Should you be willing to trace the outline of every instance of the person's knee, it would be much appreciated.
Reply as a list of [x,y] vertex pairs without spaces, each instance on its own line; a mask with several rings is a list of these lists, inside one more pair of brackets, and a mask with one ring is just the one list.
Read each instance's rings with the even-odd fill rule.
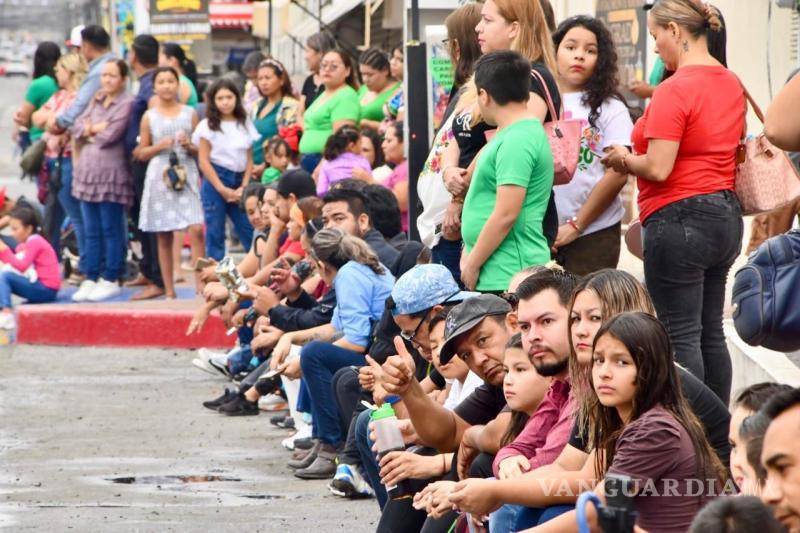
[[305,374],[307,370],[312,368],[319,364],[319,363],[324,356],[326,349],[329,344],[321,341],[316,340],[310,342],[303,346],[300,353],[300,359],[301,367]]

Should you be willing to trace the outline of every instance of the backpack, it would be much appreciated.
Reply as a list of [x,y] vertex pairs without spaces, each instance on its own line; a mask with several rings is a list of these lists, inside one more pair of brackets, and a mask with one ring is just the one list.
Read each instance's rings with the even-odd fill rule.
[[732,299],[734,306],[733,319],[737,333],[748,344],[782,352],[788,352],[800,349],[800,230],[793,230],[769,239],[759,246],[750,256],[746,265],[737,272],[734,279]]

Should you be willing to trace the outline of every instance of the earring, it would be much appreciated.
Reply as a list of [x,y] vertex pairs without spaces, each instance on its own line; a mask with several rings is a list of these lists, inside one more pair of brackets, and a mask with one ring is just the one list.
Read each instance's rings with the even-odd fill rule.
[[688,42],[687,40],[684,40],[682,45],[683,51],[683,52],[687,52],[689,51]]

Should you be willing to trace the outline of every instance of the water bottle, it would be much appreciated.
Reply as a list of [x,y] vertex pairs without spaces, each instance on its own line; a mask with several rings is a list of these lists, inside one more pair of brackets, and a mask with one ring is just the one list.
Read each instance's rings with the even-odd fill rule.
[[[385,403],[372,413],[370,418],[373,424],[376,438],[375,442],[377,450],[378,462],[388,453],[394,451],[403,451],[405,447],[401,432],[397,424],[397,419],[391,404]],[[407,478],[395,485],[386,486],[387,493],[392,500],[406,498],[413,496],[413,491]]]

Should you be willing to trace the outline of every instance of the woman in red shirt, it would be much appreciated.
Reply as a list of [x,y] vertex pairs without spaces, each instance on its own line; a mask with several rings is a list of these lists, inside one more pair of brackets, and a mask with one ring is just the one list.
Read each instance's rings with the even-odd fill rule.
[[706,383],[724,402],[728,403],[731,383],[731,364],[722,329],[722,318],[726,281],[730,268],[741,249],[743,225],[740,205],[734,193],[735,156],[744,125],[745,104],[743,90],[738,78],[709,53],[707,35],[721,29],[718,11],[696,0],[662,0],[653,7],[648,17],[648,28],[656,43],[656,51],[675,74],[658,86],[644,115],[635,125],[632,136],[634,155],[622,146],[614,146],[603,161],[606,166],[638,176],[640,218],[643,225],[645,278],[659,316],[667,327],[675,347],[677,361]]

